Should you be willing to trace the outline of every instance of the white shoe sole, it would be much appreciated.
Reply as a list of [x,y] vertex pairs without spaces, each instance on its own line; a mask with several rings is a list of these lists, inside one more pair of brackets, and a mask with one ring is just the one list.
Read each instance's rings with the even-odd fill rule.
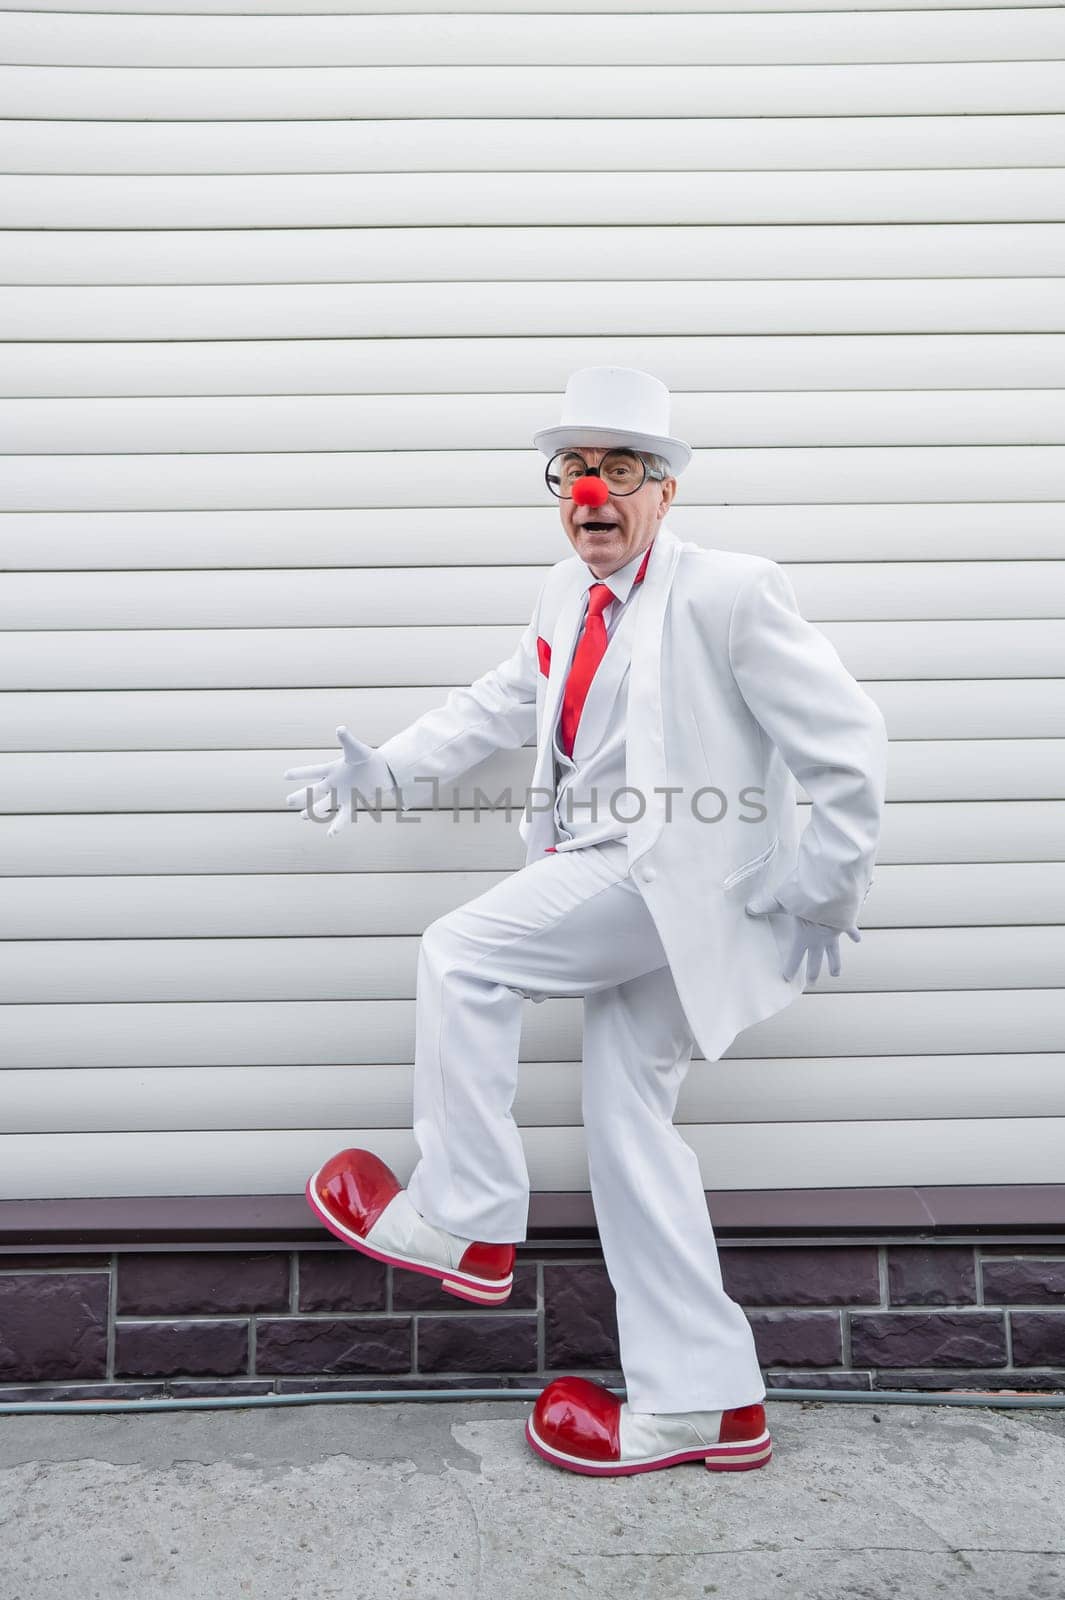
[[534,1451],[552,1463],[580,1473],[603,1476],[614,1476],[654,1470],[689,1461],[702,1460],[709,1470],[747,1470],[765,1465],[772,1456],[771,1438],[768,1430],[754,1439],[710,1446],[703,1446],[634,1459],[624,1462],[596,1462],[564,1452],[546,1443],[535,1430],[531,1415],[526,1422],[526,1437]]
[[309,1204],[326,1227],[343,1242],[382,1262],[438,1278],[444,1291],[476,1304],[496,1304],[504,1302],[510,1295],[513,1282],[513,1272],[504,1279],[487,1279],[416,1258],[385,1252],[372,1245],[329,1212],[317,1190],[316,1185],[321,1168],[306,1181],[305,1195]]

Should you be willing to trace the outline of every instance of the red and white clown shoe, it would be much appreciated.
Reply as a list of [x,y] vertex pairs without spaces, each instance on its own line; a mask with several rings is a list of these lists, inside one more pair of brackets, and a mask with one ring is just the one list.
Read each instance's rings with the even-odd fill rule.
[[741,1471],[766,1465],[771,1456],[771,1442],[761,1402],[724,1410],[659,1413],[635,1412],[603,1385],[580,1376],[568,1375],[552,1380],[541,1393],[526,1424],[526,1438],[532,1449],[546,1460],[571,1471],[594,1475],[623,1475],[648,1471],[698,1459],[710,1470]]
[[390,1168],[370,1150],[350,1147],[332,1156],[308,1180],[304,1191],[311,1208],[330,1231],[343,1242],[378,1260],[437,1278],[445,1291],[476,1304],[500,1304],[509,1297],[513,1282],[514,1244],[472,1241],[453,1234],[424,1220]]

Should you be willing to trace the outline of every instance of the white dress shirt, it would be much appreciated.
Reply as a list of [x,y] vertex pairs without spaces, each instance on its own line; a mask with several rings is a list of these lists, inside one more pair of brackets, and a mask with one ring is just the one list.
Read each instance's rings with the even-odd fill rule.
[[[600,580],[588,566],[588,586],[603,581],[616,597],[602,611],[609,642],[589,687],[575,739],[572,759],[559,745],[559,724],[564,693],[559,698],[559,712],[552,735],[556,792],[554,818],[557,852],[589,845],[609,839],[626,840],[629,820],[639,814],[639,797],[630,793],[619,793],[625,786],[625,733],[632,616],[642,590],[642,584],[634,588],[634,580],[647,552],[645,548],[619,569]],[[602,734],[591,751],[584,747],[580,731],[600,694],[612,698]],[[583,631],[587,613],[587,599],[578,623],[566,675]],[[624,618],[628,620],[617,642],[621,658],[613,656],[615,638]],[[611,795],[619,815],[615,817],[610,806]]]
[[[643,584],[634,587],[634,580],[647,553],[646,547],[619,569],[600,580],[587,565],[586,598],[576,628],[565,675],[569,672],[587,615],[587,594],[594,583],[604,582],[616,597],[601,612],[607,633],[607,646],[589,687],[577,728],[572,759],[558,744],[559,721],[564,697],[565,677],[552,736],[554,760],[555,799],[553,815],[557,851],[627,838],[628,819],[639,814],[639,798],[631,793],[617,793],[625,787],[625,742],[628,676],[632,627]],[[611,795],[619,815],[615,817],[610,808]],[[599,727],[598,739],[589,731]],[[647,565],[655,556],[653,546]]]

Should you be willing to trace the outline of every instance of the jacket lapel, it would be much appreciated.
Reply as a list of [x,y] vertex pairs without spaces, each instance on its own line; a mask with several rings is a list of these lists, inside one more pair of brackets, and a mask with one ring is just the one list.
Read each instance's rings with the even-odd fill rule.
[[573,570],[552,630],[549,674],[545,688],[542,719],[538,732],[538,748],[531,784],[532,789],[554,789],[553,758],[551,747],[551,734],[558,712],[564,682],[567,675],[575,636],[583,608],[585,595],[592,580],[584,562],[575,556]]
[[[626,781],[646,791],[648,802],[643,817],[628,824],[630,860],[654,840],[662,821],[651,802],[653,785],[665,783],[661,699],[661,647],[664,615],[682,543],[663,521],[656,535],[654,548],[643,578],[641,601],[619,625],[631,624],[626,743]],[[593,580],[585,563],[574,555],[572,570],[551,634],[551,659],[538,735],[537,753],[530,788],[554,793],[552,735],[588,588]],[[609,691],[594,703],[605,717],[611,698]],[[532,824],[523,816],[518,830],[526,837]],[[599,667],[603,668],[610,657],[610,645]],[[599,671],[588,692],[591,699]],[[621,678],[620,672],[614,686],[615,694]],[[577,736],[579,743],[583,713]]]
[[664,800],[654,793],[655,786],[666,786],[661,673],[661,656],[665,613],[680,554],[688,546],[674,535],[663,520],[643,581],[644,592],[634,618],[628,688],[626,734],[626,782],[643,793],[646,803],[642,814],[627,825],[629,865],[654,842],[664,822]]

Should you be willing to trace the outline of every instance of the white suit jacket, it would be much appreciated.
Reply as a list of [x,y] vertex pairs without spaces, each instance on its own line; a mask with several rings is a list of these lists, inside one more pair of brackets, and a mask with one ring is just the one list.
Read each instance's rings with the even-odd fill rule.
[[[704,548],[674,536],[663,519],[629,626],[632,657],[627,659],[626,782],[638,792],[616,802],[626,812],[629,867],[658,930],[688,1022],[706,1060],[717,1060],[739,1032],[789,1005],[803,990],[805,961],[790,982],[780,972],[798,915],[842,929],[855,924],[872,879],[886,790],[887,732],[881,710],[846,669],[826,635],[802,617],[785,570],[767,557]],[[586,564],[575,553],[549,568],[529,622],[511,657],[377,747],[393,773],[400,805],[432,803],[431,776],[447,784],[499,748],[516,748],[537,736],[536,759],[526,806],[518,825],[531,864],[556,840],[548,794],[552,792],[551,733],[589,580]],[[608,713],[611,684],[595,674],[577,731],[591,738]],[[762,886],[770,886],[785,909],[764,917],[746,914],[745,901]],[[812,804],[800,839],[796,779]]]

